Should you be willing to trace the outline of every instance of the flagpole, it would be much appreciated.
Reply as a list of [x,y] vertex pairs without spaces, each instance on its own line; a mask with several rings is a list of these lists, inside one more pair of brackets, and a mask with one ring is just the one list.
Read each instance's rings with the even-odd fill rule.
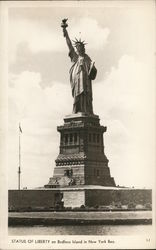
[[20,127],[20,122],[19,125],[19,160],[18,175],[18,190],[22,189],[21,188],[21,143],[20,132],[21,134]]

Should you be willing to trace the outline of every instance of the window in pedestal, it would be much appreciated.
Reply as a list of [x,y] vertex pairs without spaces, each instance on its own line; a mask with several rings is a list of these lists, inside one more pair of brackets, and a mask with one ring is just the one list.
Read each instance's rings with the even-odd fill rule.
[[89,142],[93,141],[92,140],[92,137],[90,133],[89,135]]
[[97,134],[97,143],[99,143],[100,139],[99,141],[100,137],[99,139],[99,134]]
[[71,177],[73,174],[73,170],[71,169],[67,169],[65,170],[64,171],[64,176]]
[[94,167],[94,176],[96,176],[96,169]]
[[94,175],[95,177],[99,177],[100,175],[100,170],[95,168],[94,169]]
[[97,174],[96,172],[98,178],[100,176],[100,172],[98,168],[97,170]]
[[70,135],[70,143],[72,143],[73,139],[73,135],[71,133]]
[[65,144],[69,143],[68,142],[68,134],[65,134]]
[[96,140],[96,138],[95,140],[96,136],[97,135],[93,134],[93,141],[95,144]]
[[77,133],[75,133],[74,136],[74,141],[76,144],[77,140]]
[[101,143],[103,146],[103,133],[101,136]]

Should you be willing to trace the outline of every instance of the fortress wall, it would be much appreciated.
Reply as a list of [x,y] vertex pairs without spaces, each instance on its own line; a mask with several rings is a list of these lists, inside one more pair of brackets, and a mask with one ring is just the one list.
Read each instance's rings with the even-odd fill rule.
[[8,199],[9,208],[15,209],[16,208],[32,208],[36,207],[40,208],[45,207],[43,208],[50,207],[54,207],[54,205],[57,199],[59,198],[60,192],[53,190],[54,191],[48,190],[9,190]]
[[97,206],[103,205],[105,206],[110,205],[114,203],[120,203],[123,205],[127,205],[131,203],[133,203],[137,205],[139,204],[144,205],[148,203],[152,203],[152,190],[148,189],[127,189],[101,190],[93,189],[95,190],[86,190],[85,193],[85,202],[86,206]]
[[59,202],[64,201],[64,207],[80,207],[83,205],[90,207],[101,206],[107,206],[115,204],[128,205],[132,204],[137,205],[145,205],[149,203],[152,204],[152,190],[148,189],[128,189],[124,188],[120,189],[97,189],[93,188],[87,189],[75,189],[70,187],[66,189],[61,189],[55,190],[57,189],[33,190],[9,190],[8,200],[10,209],[17,209],[38,208],[43,209],[55,207]]
[[[8,199],[9,209],[14,209],[41,208],[50,208],[55,207],[56,203],[62,200],[64,203],[64,207],[80,207],[81,205],[85,205],[85,191],[83,190],[66,190],[59,191],[61,190],[47,189],[49,190],[44,189],[46,190],[9,190]],[[63,201],[62,199],[63,196]]]

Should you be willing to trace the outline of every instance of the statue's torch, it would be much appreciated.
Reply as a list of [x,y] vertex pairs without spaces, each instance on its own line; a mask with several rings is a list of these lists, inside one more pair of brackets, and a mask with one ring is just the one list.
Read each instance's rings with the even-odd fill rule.
[[63,29],[64,37],[66,33],[66,28],[68,27],[67,20],[69,19],[63,19],[61,25],[61,26]]

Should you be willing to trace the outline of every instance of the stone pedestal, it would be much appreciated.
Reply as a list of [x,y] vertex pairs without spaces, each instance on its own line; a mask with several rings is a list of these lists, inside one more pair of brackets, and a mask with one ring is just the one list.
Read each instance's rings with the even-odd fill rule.
[[78,113],[64,117],[64,126],[58,126],[57,129],[60,133],[60,145],[59,154],[56,160],[56,165],[54,169],[54,173],[52,178],[50,178],[49,183],[44,187],[51,188],[67,186],[92,185],[115,186],[114,178],[111,177],[110,172],[108,165],[108,160],[104,152],[104,144],[103,133],[106,132],[106,127],[100,125],[99,121],[99,117],[96,115],[87,115],[82,113]]

